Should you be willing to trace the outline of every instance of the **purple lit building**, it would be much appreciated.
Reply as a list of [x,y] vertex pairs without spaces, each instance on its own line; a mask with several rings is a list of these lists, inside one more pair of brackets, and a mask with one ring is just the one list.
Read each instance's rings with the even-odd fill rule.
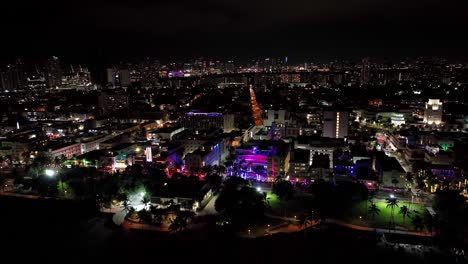
[[236,149],[236,160],[230,171],[230,175],[237,175],[244,178],[254,179],[260,181],[273,181],[276,177],[285,175],[289,168],[290,151],[288,145],[281,141],[251,141]]

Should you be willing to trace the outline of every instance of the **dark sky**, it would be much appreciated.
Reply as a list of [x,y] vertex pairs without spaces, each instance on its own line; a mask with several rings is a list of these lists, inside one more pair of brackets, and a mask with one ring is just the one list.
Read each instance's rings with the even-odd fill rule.
[[316,0],[206,0],[178,1],[168,0],[164,2],[134,0],[120,1],[61,1],[66,3],[59,4],[46,1],[28,1],[16,0],[3,2],[0,20],[2,27],[0,56],[42,56],[55,54],[84,60],[100,54],[111,57],[142,55],[155,55],[163,58],[197,56],[230,56],[247,58],[253,56],[282,56],[314,58],[377,56],[383,57],[429,55],[467,56],[468,50],[468,5],[466,0]]

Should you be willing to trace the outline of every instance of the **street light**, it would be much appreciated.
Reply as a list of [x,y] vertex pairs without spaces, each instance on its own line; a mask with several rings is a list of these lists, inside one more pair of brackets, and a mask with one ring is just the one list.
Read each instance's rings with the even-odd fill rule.
[[49,177],[54,177],[56,173],[54,170],[50,169],[46,169],[45,171],[45,175]]
[[396,197],[392,194],[390,194],[390,198],[392,198],[392,199]]
[[259,192],[261,192],[262,189],[260,187],[256,187],[256,190]]

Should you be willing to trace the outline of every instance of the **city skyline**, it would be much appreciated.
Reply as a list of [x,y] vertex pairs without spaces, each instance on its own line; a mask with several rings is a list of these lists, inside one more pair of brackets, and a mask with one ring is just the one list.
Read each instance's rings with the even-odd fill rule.
[[468,37],[466,30],[468,3],[457,0],[312,0],[279,0],[121,1],[36,1],[29,3],[20,0],[3,3],[0,19],[2,39],[0,53],[0,231],[4,259],[29,263],[136,263],[143,262],[196,263],[333,263],[460,264],[468,263]]

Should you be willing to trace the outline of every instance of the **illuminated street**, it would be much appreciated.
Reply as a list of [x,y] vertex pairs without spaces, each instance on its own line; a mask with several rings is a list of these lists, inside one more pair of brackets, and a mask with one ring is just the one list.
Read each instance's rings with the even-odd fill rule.
[[250,88],[250,93],[252,110],[254,121],[256,126],[261,126],[263,125],[262,112],[257,102],[255,93],[253,87],[253,85],[250,85],[249,90]]

